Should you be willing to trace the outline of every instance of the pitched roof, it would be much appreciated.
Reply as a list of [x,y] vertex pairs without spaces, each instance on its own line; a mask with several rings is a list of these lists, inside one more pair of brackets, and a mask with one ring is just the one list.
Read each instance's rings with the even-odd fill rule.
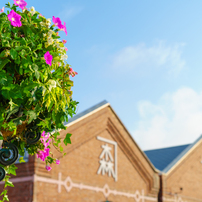
[[189,144],[178,146],[171,147],[144,151],[147,156],[154,166],[159,170],[164,173],[166,173],[172,169],[178,162],[196,146],[202,138],[202,134],[196,141],[191,144]]
[[[68,122],[64,122],[64,124],[66,127],[71,125],[77,122],[94,113],[98,111],[99,110],[103,109],[104,107],[109,106],[112,111],[120,122],[131,138],[134,143],[145,158],[146,160],[155,172],[158,172],[155,167],[148,158],[143,151],[142,151],[133,138],[126,128],[125,126],[120,119],[111,106],[110,103],[105,100],[103,100],[103,101],[97,104],[82,112],[78,114],[77,114],[68,120]],[[54,132],[55,131],[51,132],[54,133]]]
[[69,122],[64,122],[65,127],[66,126],[73,122],[81,119],[82,118],[83,118],[90,113],[92,113],[94,111],[99,110],[97,109],[101,108],[106,105],[110,105],[109,104],[106,100],[103,100],[103,101],[95,105],[80,113],[74,116],[67,121]]
[[144,151],[147,156],[149,159],[158,170],[163,171],[173,160],[174,159],[184,150],[190,145],[188,143],[187,145],[183,145],[179,146],[165,148],[152,150]]

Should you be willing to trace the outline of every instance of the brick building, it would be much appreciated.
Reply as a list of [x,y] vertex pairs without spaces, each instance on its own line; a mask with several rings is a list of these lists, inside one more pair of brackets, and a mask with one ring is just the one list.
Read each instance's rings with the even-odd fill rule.
[[121,202],[147,202],[158,201],[159,183],[158,171],[149,160],[145,154],[137,145],[108,102],[104,101],[97,105],[75,116],[66,123],[67,129],[60,132],[62,138],[67,132],[72,134],[72,144],[65,147],[66,156],[62,157],[57,150],[53,150],[54,156],[61,160],[61,165],[53,165],[50,172],[46,171],[44,163],[39,159],[33,156],[27,156],[27,163],[18,164],[17,176],[12,178],[15,188],[9,188],[9,197],[11,202],[86,202],[100,202],[104,201]]
[[180,146],[166,148],[147,151],[145,153],[153,164],[159,171],[160,177],[160,188],[162,195],[162,201],[167,202],[202,202],[202,193],[201,189],[202,185],[202,136],[200,136],[194,143]]
[[[64,123],[68,127],[66,131],[61,131],[61,139],[67,133],[72,133],[72,144],[65,147],[66,156],[63,158],[57,150],[53,150],[54,156],[61,160],[61,165],[53,165],[50,172],[46,171],[44,162],[34,156],[25,155],[26,163],[18,164],[17,176],[11,177],[16,188],[9,188],[9,194],[10,202],[92,202],[103,202],[107,201],[118,202],[150,202],[154,201],[165,202],[202,202],[202,193],[201,189],[202,185],[202,136],[197,139],[194,143],[180,146],[151,150],[143,152],[137,145],[108,102],[104,101],[71,118],[68,123]],[[2,188],[2,182],[0,182],[0,191]]]

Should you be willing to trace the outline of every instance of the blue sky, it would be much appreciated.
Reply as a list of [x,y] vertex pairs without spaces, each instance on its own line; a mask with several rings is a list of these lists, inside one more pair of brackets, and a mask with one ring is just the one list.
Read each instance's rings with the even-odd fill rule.
[[202,1],[177,0],[161,1],[140,1],[132,0],[122,1],[118,0],[86,1],[80,0],[74,1],[70,0],[48,1],[37,0],[33,1],[28,0],[28,7],[33,6],[47,18],[58,17],[67,23],[68,36],[61,32],[60,36],[67,40],[68,56],[68,62],[78,74],[74,79],[73,98],[80,102],[78,113],[104,100],[108,101],[133,137],[142,149],[149,149],[191,143],[202,133],[202,52]]

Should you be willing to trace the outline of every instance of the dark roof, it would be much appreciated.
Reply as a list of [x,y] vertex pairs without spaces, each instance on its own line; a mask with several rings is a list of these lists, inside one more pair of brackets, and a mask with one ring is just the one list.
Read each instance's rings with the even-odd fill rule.
[[163,171],[173,160],[177,156],[190,145],[188,144],[186,145],[178,146],[165,148],[152,150],[144,151],[147,156],[152,163],[158,170]]
[[69,122],[64,122],[64,125],[66,125],[74,121],[79,118],[80,118],[85,115],[86,115],[91,112],[108,103],[106,100],[103,101],[97,104],[82,112],[74,116],[67,121]]
[[152,163],[156,168],[164,173],[166,173],[183,157],[200,139],[202,139],[202,134],[196,141],[191,144],[189,144],[178,146],[171,147],[159,149],[151,150],[144,151],[147,156]]

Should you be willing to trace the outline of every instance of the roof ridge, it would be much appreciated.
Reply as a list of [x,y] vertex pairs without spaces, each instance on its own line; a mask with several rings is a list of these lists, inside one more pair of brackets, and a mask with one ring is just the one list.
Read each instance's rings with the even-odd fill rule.
[[72,122],[88,114],[101,107],[107,104],[108,104],[110,103],[105,100],[104,100],[95,105],[83,111],[78,114],[77,114],[74,116],[68,119],[68,122],[65,122],[62,124],[67,125]]
[[192,143],[188,144],[186,144],[175,146],[164,147],[155,149],[144,150],[144,152],[154,151],[157,150],[167,149],[174,148],[178,147],[191,145]]
[[164,168],[162,172],[166,173],[180,160],[192,147],[202,139],[202,135],[200,135],[193,143],[188,146],[180,153]]

